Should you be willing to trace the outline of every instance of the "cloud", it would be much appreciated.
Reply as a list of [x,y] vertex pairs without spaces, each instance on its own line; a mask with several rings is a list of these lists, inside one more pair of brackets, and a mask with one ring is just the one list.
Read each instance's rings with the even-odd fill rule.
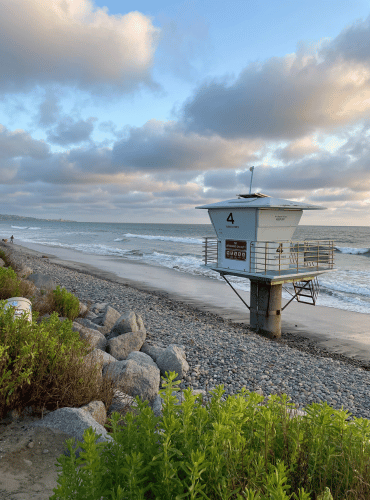
[[61,108],[59,104],[58,99],[52,92],[48,92],[41,104],[40,104],[38,113],[36,116],[36,121],[39,126],[44,127],[48,127],[54,124],[58,121],[61,112]]
[[60,122],[54,130],[48,132],[47,138],[49,142],[65,146],[73,144],[78,144],[85,141],[89,140],[94,128],[93,124],[96,118],[90,118],[86,120],[82,120],[74,121],[70,118],[66,118],[61,122]]
[[182,129],[175,122],[162,122],[155,120],[151,120],[142,127],[138,128],[131,127],[126,138],[115,143],[113,150],[113,161],[119,166],[126,171],[134,170],[159,172],[170,171],[179,171],[204,170],[224,168],[235,168],[254,158],[255,152],[261,144],[257,141],[233,140],[227,140],[217,136],[203,136],[193,132],[188,133]]
[[65,85],[71,85],[94,92],[131,92],[142,85],[155,86],[151,77],[151,69],[159,31],[149,18],[138,12],[131,12],[125,15],[109,15],[106,9],[95,8],[90,0],[6,0],[0,3],[0,69],[0,91],[5,92],[26,91],[37,85],[43,86],[55,82]]
[[45,160],[49,155],[49,146],[44,141],[33,139],[30,134],[29,134],[23,130],[18,130],[10,131],[4,126],[0,125],[0,160],[22,157],[29,157],[38,160]]
[[347,61],[363,62],[368,63],[370,58],[370,46],[369,42],[370,24],[370,16],[366,20],[362,20],[355,23],[344,30],[332,41],[324,44],[320,52],[320,56],[328,60],[336,60],[340,58]]
[[277,149],[275,152],[275,156],[280,159],[287,162],[294,160],[298,160],[304,156],[310,155],[318,152],[320,149],[318,145],[312,137],[304,137],[304,138],[293,141],[289,143],[286,147]]
[[247,66],[234,81],[214,79],[205,83],[196,89],[192,97],[185,102],[181,114],[183,122],[189,130],[202,134],[217,134],[225,138],[262,138],[266,140],[290,140],[311,135],[319,129],[329,131],[357,120],[369,117],[370,111],[370,33],[369,20],[347,30],[315,52],[301,49],[284,57],[273,57],[261,63],[254,63]]

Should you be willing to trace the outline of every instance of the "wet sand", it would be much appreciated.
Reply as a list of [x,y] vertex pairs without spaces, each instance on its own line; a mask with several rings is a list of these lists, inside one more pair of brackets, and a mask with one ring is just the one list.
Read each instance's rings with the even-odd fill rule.
[[[249,324],[249,311],[227,284],[200,276],[189,275],[173,270],[112,257],[82,254],[69,249],[53,248],[27,243],[27,247],[15,245],[25,253],[36,255],[48,255],[50,262],[115,282],[124,283],[138,289],[156,291],[170,298],[193,306],[200,310],[211,312],[236,323]],[[282,312],[282,332],[298,335],[312,340],[322,349],[354,359],[370,366],[370,315],[326,307],[306,305],[293,302]],[[249,305],[249,293],[239,292]],[[283,298],[283,305],[287,302]]]

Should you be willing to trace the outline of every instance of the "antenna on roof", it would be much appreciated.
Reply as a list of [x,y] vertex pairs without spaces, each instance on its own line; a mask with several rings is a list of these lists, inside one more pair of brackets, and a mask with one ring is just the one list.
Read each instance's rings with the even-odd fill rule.
[[253,175],[254,169],[255,167],[253,166],[248,169],[251,171],[251,176],[250,185],[249,194],[251,194],[252,185]]

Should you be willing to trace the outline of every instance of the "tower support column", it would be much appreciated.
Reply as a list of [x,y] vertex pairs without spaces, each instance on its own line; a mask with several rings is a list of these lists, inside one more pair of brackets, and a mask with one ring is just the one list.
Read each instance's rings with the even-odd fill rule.
[[273,284],[258,280],[251,280],[250,305],[250,324],[253,329],[271,338],[281,338],[281,314],[282,292],[282,284]]

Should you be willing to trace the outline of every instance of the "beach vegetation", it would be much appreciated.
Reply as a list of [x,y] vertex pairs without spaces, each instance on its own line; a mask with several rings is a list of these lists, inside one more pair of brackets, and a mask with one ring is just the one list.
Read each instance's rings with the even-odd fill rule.
[[37,313],[33,313],[33,321],[29,322],[25,314],[20,318],[14,319],[14,311],[12,307],[6,307],[6,301],[0,301],[0,418],[4,417],[9,410],[16,410],[20,415],[30,408],[40,414],[46,409],[51,411],[61,407],[80,407],[94,400],[103,401],[107,408],[111,404],[113,396],[113,383],[111,379],[101,376],[101,370],[92,361],[86,361],[85,356],[92,350],[87,341],[80,338],[79,333],[72,330],[72,321],[66,319],[61,321],[55,312],[37,324]]
[[1,249],[0,250],[0,257],[4,262],[6,267],[7,267],[11,266],[11,262],[10,257],[8,253]]
[[348,411],[332,409],[327,403],[314,403],[305,408],[306,415],[291,417],[294,406],[285,395],[271,395],[266,403],[263,396],[243,389],[237,394],[226,398],[222,385],[211,391],[209,402],[202,402],[202,395],[195,396],[189,388],[184,391],[182,404],[178,405],[176,373],[169,373],[164,380],[160,392],[163,402],[162,414],[157,418],[148,404],[137,399],[137,412],[125,414],[123,424],[121,415],[113,413],[109,426],[113,440],[107,443],[96,443],[97,436],[91,428],[84,432],[84,442],[76,444],[83,450],[77,459],[72,439],[67,441],[70,457],[63,455],[58,458],[59,476],[52,500],[76,499],[81,500],[122,499],[137,500],[153,499],[160,500],[200,499],[269,500],[364,500],[370,498],[370,422],[366,419],[351,417]]
[[53,290],[53,295],[54,299],[55,309],[60,315],[69,319],[73,321],[79,315],[79,311],[80,305],[79,300],[76,296],[69,292],[64,288],[57,286],[55,290]]
[[20,297],[18,296],[29,298],[34,294],[36,289],[33,283],[29,281],[18,278],[16,273],[12,267],[0,267],[0,300],[4,300],[13,297]]

